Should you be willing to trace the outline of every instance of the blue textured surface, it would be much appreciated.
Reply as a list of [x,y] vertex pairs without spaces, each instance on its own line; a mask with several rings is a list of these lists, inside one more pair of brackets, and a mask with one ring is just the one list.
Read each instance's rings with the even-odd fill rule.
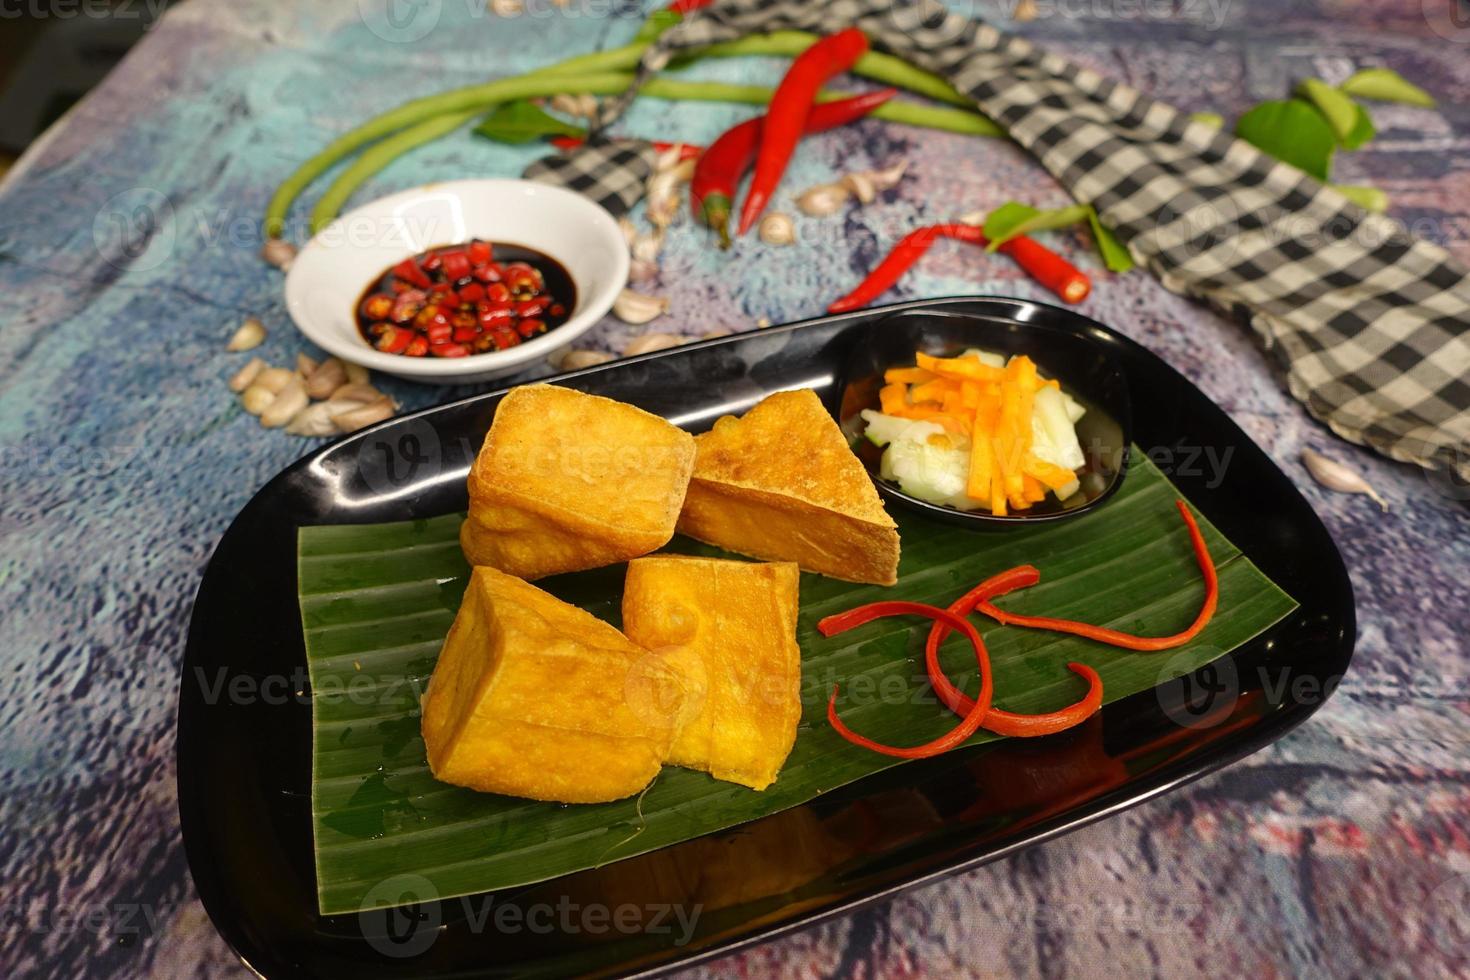
[[[272,330],[261,356],[285,364],[304,346],[283,312],[280,275],[258,260],[257,220],[275,183],[334,134],[398,101],[623,41],[633,22],[534,4],[541,17],[498,18],[467,0],[421,0],[408,33],[438,17],[427,38],[393,43],[372,0],[284,5],[198,0],[171,12],[116,73],[45,138],[0,187],[0,608],[0,976],[242,976],[193,896],[178,837],[173,775],[174,699],[190,601],[213,543],[254,490],[311,444],[258,428],[223,386],[238,361],[222,344],[244,314],[260,315]],[[1191,377],[1305,484],[1297,452],[1310,444],[1361,469],[1393,506],[1385,517],[1366,499],[1307,489],[1345,553],[1359,597],[1359,656],[1333,701],[1299,731],[1251,759],[1175,794],[1007,861],[719,962],[704,973],[1063,975],[1465,975],[1470,897],[1470,699],[1465,634],[1470,628],[1470,513],[1420,474],[1334,440],[1283,392],[1247,334],[1147,279],[1101,273],[1083,311],[1141,340]],[[1442,98],[1442,109],[1375,108],[1379,140],[1338,162],[1336,179],[1382,185],[1408,226],[1470,261],[1470,36],[1435,33],[1417,2],[1221,3],[1141,6],[1040,3],[1042,16],[1022,29],[1087,64],[1185,108],[1233,114],[1306,74],[1338,80],[1356,67],[1388,63]],[[910,160],[902,188],[861,211],[801,224],[802,248],[779,253],[748,242],[722,256],[683,223],[672,232],[655,289],[672,297],[673,314],[649,328],[694,336],[815,315],[908,226],[1017,198],[1048,207],[1065,199],[1041,169],[1008,144],[867,122],[805,143],[784,186],[798,189],[846,170]],[[536,149],[497,147],[460,133],[400,161],[365,187],[357,200],[432,179],[518,173]],[[942,244],[891,298],[968,293],[1039,295],[1008,263]],[[626,133],[706,141],[749,109],[644,101],[621,125]],[[772,84],[777,63],[756,60],[699,66],[698,76]],[[383,382],[410,408],[462,393]],[[593,339],[615,350],[639,330],[608,321]],[[1084,238],[1062,236],[1059,247],[1092,268]]]

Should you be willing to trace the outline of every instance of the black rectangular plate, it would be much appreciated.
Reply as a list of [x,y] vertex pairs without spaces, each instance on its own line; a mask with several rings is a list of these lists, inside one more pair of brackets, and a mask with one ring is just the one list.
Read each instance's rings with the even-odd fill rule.
[[[1127,373],[1137,445],[1179,465],[1162,467],[1196,507],[1301,605],[1269,630],[1191,678],[1109,705],[1081,730],[1033,742],[1011,739],[888,770],[798,807],[732,830],[507,893],[335,916],[317,914],[310,809],[311,712],[294,571],[297,531],[305,525],[399,521],[465,509],[465,478],[502,391],[418,412],[340,440],[294,463],[257,493],[218,543],[196,599],[181,678],[177,751],[178,795],[187,858],[202,901],[220,933],[250,967],[266,977],[444,977],[643,973],[689,964],[997,858],[1158,795],[1264,747],[1307,718],[1324,700],[1282,698],[1280,675],[1331,690],[1351,661],[1355,630],[1351,582],[1329,534],[1291,482],[1225,414],[1179,374],[1141,346],[1077,313],[1028,301],[963,297],[896,305],[707,341],[558,377],[558,383],[629,402],[697,431],[781,388],[812,387],[830,401],[849,346],[861,328],[896,311],[937,310],[1086,332],[1115,355]],[[560,907],[639,905],[638,925],[626,931],[563,930]],[[700,907],[697,925],[685,943],[678,928],[654,928],[654,906]],[[547,910],[534,928],[493,914],[506,905]],[[1203,446],[1230,455],[1223,480],[1196,460]],[[791,870],[791,840],[805,841],[801,874]],[[709,867],[697,884],[685,871],[696,862]],[[412,891],[413,882],[386,882],[384,888]]]

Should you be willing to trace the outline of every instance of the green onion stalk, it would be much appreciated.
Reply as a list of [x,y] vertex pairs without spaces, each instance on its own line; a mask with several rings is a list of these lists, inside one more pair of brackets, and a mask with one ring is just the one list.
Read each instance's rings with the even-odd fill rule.
[[[334,218],[357,187],[406,152],[445,135],[498,104],[519,99],[549,96],[565,92],[613,95],[626,91],[649,40],[575,57],[525,74],[449,91],[409,101],[345,133],[301,165],[278,187],[267,207],[264,225],[268,239],[282,235],[290,205],[313,180],[365,145],[375,143],[338,176],[310,213],[313,233]],[[956,105],[969,105],[969,101],[937,76],[888,55],[869,52],[854,65],[853,73]],[[875,118],[965,134],[988,136],[1004,135],[999,126],[973,111],[890,101],[872,113]],[[666,99],[768,104],[773,90],[765,87],[656,78],[646,84],[640,94]],[[817,39],[815,35],[794,31],[782,31],[710,46],[701,54],[722,57],[755,55],[786,56],[798,54]],[[822,99],[840,98],[844,93],[823,92]]]

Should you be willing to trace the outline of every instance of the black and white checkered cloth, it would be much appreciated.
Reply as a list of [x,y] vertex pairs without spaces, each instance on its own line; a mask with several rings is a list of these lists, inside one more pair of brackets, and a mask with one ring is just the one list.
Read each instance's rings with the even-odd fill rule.
[[[1398,459],[1470,478],[1470,273],[1439,247],[1411,238],[1384,216],[1369,214],[1316,180],[1177,110],[983,23],[951,13],[931,0],[720,0],[668,30],[644,55],[639,82],[666,65],[673,54],[750,34],[790,28],[824,34],[854,24],[878,47],[947,79],[1032,153],[1079,201],[1092,203],[1133,254],[1173,291],[1199,298],[1248,322],[1283,362],[1290,391],[1339,435]],[[622,115],[637,87],[603,108],[601,126]]]
[[565,187],[589,197],[618,218],[625,214],[644,196],[646,180],[652,172],[656,157],[654,145],[649,141],[624,139],[593,140],[564,154],[559,153],[535,161],[522,173],[525,178]]

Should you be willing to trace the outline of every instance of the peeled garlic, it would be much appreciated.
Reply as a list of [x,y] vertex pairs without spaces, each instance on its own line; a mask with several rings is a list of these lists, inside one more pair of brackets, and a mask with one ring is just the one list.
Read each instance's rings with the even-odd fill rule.
[[797,206],[805,215],[817,217],[832,215],[841,208],[851,193],[847,188],[837,184],[824,184],[807,189],[797,199]]
[[655,278],[658,272],[658,264],[651,261],[635,260],[630,263],[629,272],[629,282],[642,282]]
[[318,366],[318,362],[310,356],[303,353],[298,353],[295,364],[296,372],[304,379],[308,378],[314,373]]
[[317,366],[306,378],[306,391],[311,398],[318,399],[327,398],[340,387],[347,383],[347,372],[342,362],[334,357],[330,357]]
[[684,149],[684,143],[675,143],[662,151],[656,156],[654,164],[654,172],[658,173],[674,169],[684,162],[680,159]]
[[274,394],[278,393],[288,384],[297,378],[295,372],[285,368],[275,367],[267,367],[258,373],[252,382],[250,386],[259,386]]
[[519,15],[524,9],[524,0],[489,0],[489,7],[494,14],[501,17],[511,17]]
[[1344,464],[1324,456],[1309,448],[1304,448],[1301,452],[1301,459],[1310,474],[1322,485],[1334,491],[1356,494],[1365,494],[1378,504],[1385,513],[1389,510],[1388,504],[1364,478]]
[[976,227],[983,227],[988,214],[988,212],[981,210],[976,210],[962,214],[956,219],[958,223],[969,225]]
[[627,216],[623,216],[618,219],[618,226],[623,235],[626,244],[630,250],[630,252],[638,236],[638,230],[635,224]]
[[258,384],[254,384],[247,387],[242,394],[241,399],[243,408],[252,415],[258,416],[267,409],[276,397],[276,393]]
[[560,356],[556,365],[559,370],[566,371],[578,370],[606,363],[614,359],[613,355],[607,352],[591,350],[569,350]]
[[238,393],[242,392],[249,387],[266,367],[265,363],[258,357],[254,357],[230,378],[228,385],[231,391]]
[[890,167],[879,170],[851,173],[844,176],[841,180],[841,185],[850,191],[864,204],[870,203],[876,197],[877,193],[895,186],[901,178],[907,167],[907,162],[901,162]]
[[296,414],[286,426],[286,432],[293,435],[312,437],[334,436],[339,430],[332,418],[330,407],[327,403],[322,402],[310,405]]
[[295,245],[282,239],[272,239],[266,241],[259,254],[268,263],[284,271],[289,269],[298,251]]
[[232,335],[227,345],[227,351],[234,352],[241,352],[250,350],[260,345],[266,337],[266,328],[257,318],[251,317],[245,320]]
[[395,411],[394,403],[388,397],[384,396],[377,400],[346,411],[333,413],[332,420],[343,432],[352,432],[372,424],[391,418]]
[[369,384],[358,382],[350,382],[337,388],[330,396],[327,402],[335,412],[343,412],[378,400],[387,396]]
[[343,361],[343,365],[347,378],[350,383],[367,383],[370,378],[370,370],[364,366],[350,362]]
[[630,250],[633,261],[651,263],[655,262],[663,244],[663,230],[659,229],[651,233],[641,234],[636,237]]
[[635,339],[624,348],[623,355],[632,356],[675,347],[685,343],[682,338],[667,334],[654,333],[643,335]]
[[770,212],[761,219],[758,228],[758,234],[761,241],[767,244],[780,246],[793,244],[795,240],[795,233],[794,222],[790,216],[782,212]]
[[586,92],[577,94],[563,93],[553,96],[551,103],[551,109],[575,117],[591,120],[596,118],[598,111],[598,101],[595,95]]
[[279,391],[271,402],[260,415],[260,423],[267,428],[275,428],[283,426],[310,403],[303,384],[299,378],[295,378]]
[[612,309],[616,317],[627,323],[637,325],[646,323],[666,312],[670,305],[667,299],[637,292],[625,287],[614,301]]
[[669,169],[655,172],[646,183],[646,214],[651,224],[660,229],[667,227],[678,213],[681,196],[679,190],[680,185],[689,180],[693,172],[693,160],[684,161]]

